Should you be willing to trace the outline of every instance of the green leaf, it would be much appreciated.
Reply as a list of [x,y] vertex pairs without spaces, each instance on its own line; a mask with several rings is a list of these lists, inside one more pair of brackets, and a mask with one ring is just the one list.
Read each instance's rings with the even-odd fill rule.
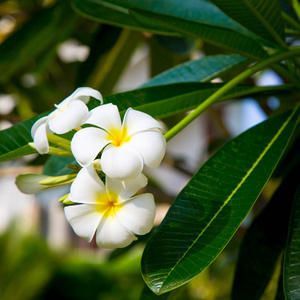
[[213,262],[229,241],[253,205],[268,180],[287,145],[296,125],[299,115],[300,107],[272,118],[248,130],[228,143],[220,149],[204,164],[180,193],[169,210],[165,218],[147,244],[142,257],[142,273],[147,284],[157,294],[165,293],[184,284],[193,278]]
[[279,43],[279,45],[284,45],[284,30],[285,28],[281,13],[281,9],[280,4],[278,0],[225,0],[227,1],[219,0],[209,0],[216,5],[225,13],[248,29],[264,39],[274,42]]
[[77,165],[76,161],[75,161],[74,157],[67,157],[51,156],[44,165],[43,174],[51,176],[59,176],[68,174],[73,171],[66,166],[68,164],[72,164]]
[[[300,186],[295,196],[295,197],[290,220],[289,229],[289,234],[285,253],[284,264],[284,287],[286,299],[291,300],[295,300],[300,299],[300,251]],[[299,180],[299,171],[297,177]]]
[[236,54],[230,55],[222,55],[208,56],[194,61],[190,61],[182,64],[164,72],[156,76],[143,85],[143,87],[155,86],[155,85],[175,83],[184,82],[193,82],[200,81],[202,82],[209,81],[217,77],[225,75],[228,72],[230,72],[238,68],[246,63],[246,58]]
[[[188,19],[183,19],[179,17],[155,13],[140,9],[129,9],[130,13],[135,17],[135,19],[146,27],[150,27],[153,22],[158,23],[168,28],[176,31],[187,37],[201,39],[216,46],[237,52],[242,55],[256,60],[262,58],[267,57],[267,53],[262,48],[258,41],[251,37],[235,31],[229,28],[204,23],[200,20],[196,21]],[[215,16],[211,15],[211,19]]]
[[142,26],[133,19],[129,14],[127,8],[129,1],[122,1],[121,5],[117,4],[112,1],[92,0],[73,0],[73,6],[76,12],[82,15],[95,21],[122,27],[134,30],[143,31],[149,31],[155,33],[174,35],[172,31],[158,25],[151,28],[146,28]]
[[29,146],[28,143],[33,141],[30,132],[30,130],[35,121],[43,115],[40,116],[24,121],[9,128],[0,132],[0,141],[1,139],[0,148],[0,162],[10,160],[22,156],[37,152]]
[[[278,259],[285,246],[291,209],[294,195],[297,189],[299,182],[297,175],[299,175],[299,164],[294,170],[286,176],[281,184],[274,194],[268,205],[258,217],[253,222],[247,231],[240,248],[239,258],[237,264],[232,292],[232,300],[247,299],[251,300],[260,299],[272,276]],[[283,206],[282,199],[285,200]]]
[[180,0],[167,0],[163,1],[157,0],[150,1],[124,0],[114,0],[110,1],[96,0],[74,0],[73,3],[76,10],[86,16],[102,22],[137,30],[140,30],[172,35],[183,35],[191,38],[201,38],[206,41],[222,47],[228,48],[248,57],[256,58],[267,57],[266,53],[255,39],[255,35],[228,17],[214,5],[207,1],[199,0],[186,1],[184,6]]

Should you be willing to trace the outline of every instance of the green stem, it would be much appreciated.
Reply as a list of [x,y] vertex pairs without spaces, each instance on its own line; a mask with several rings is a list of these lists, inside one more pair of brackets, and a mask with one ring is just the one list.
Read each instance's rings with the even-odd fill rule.
[[287,58],[295,56],[300,54],[300,48],[294,47],[297,49],[292,49],[287,52],[281,53],[268,58],[263,61],[259,62],[243,72],[234,78],[219,89],[198,106],[193,112],[188,115],[181,121],[168,131],[165,135],[166,141],[168,141],[189,124],[202,113],[211,105],[219,100],[223,95],[229,91],[238,84],[252,75],[261,70],[276,62],[281,61]]

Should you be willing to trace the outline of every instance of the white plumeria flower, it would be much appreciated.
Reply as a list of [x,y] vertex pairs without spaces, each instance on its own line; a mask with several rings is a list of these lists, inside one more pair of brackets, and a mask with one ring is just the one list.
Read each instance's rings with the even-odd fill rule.
[[102,150],[101,161],[101,167],[103,172],[109,177],[115,180],[125,180],[135,178],[142,170],[144,165],[154,168],[159,166],[164,156],[166,148],[166,142],[164,137],[160,130],[162,129],[160,123],[147,114],[130,108],[127,110],[122,125],[119,112],[117,106],[110,104],[105,104],[90,111],[90,116],[85,123],[91,124],[97,126],[85,128],[77,132],[74,136],[71,142],[71,149],[74,156],[80,165],[84,167],[89,166]]
[[91,165],[89,167],[81,169],[71,186],[69,197],[70,201],[80,204],[65,207],[64,211],[67,219],[76,234],[90,242],[96,233],[96,241],[99,247],[108,249],[125,247],[138,238],[134,234],[143,235],[149,232],[153,226],[155,214],[155,205],[153,195],[148,193],[132,197],[136,192],[147,184],[147,179],[142,173],[133,180],[125,181],[114,181],[107,177],[105,186]]
[[47,134],[63,134],[68,132],[75,128],[79,127],[85,122],[89,115],[88,109],[86,105],[91,97],[93,97],[103,103],[101,94],[97,91],[91,88],[86,87],[82,87],[77,89],[68,97],[59,104],[54,106],[57,108],[51,113],[47,116],[43,117],[35,122],[31,130],[31,134],[34,141],[34,145],[36,149],[40,154],[44,154],[48,153],[49,149],[49,145],[47,137]]

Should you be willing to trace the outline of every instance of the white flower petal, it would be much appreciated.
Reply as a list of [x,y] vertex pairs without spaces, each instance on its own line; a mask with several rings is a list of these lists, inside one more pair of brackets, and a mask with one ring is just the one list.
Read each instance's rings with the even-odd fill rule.
[[136,150],[124,143],[121,147],[117,147],[110,145],[106,146],[102,154],[101,158],[101,162],[102,170],[106,175],[114,180],[127,180],[135,178],[142,171],[143,165],[143,161],[140,155]]
[[116,215],[119,220],[125,228],[137,234],[142,235],[148,233],[152,229],[156,210],[155,207],[154,199],[152,194],[146,193],[148,194],[143,194],[135,197],[125,202],[121,208],[116,211]]
[[110,142],[108,139],[108,133],[103,130],[93,127],[88,127],[90,128],[85,128],[78,131],[73,137],[71,141],[71,149],[74,156],[78,163],[82,166],[87,166],[91,164],[101,150]]
[[36,131],[38,128],[39,127],[43,124],[47,122],[48,118],[48,116],[44,116],[46,117],[43,117],[37,120],[33,125],[31,129],[31,135],[33,138]]
[[129,180],[123,181],[112,180],[111,178],[107,177],[106,180],[106,187],[108,192],[113,192],[119,195],[123,200],[127,200],[128,199],[137,193],[139,190],[147,185],[148,181],[147,177],[143,174],[141,172],[138,176],[133,179]]
[[71,186],[69,198],[72,202],[78,203],[95,204],[97,203],[96,199],[98,194],[106,193],[105,187],[103,183],[100,179],[96,172],[91,165],[89,167],[81,169]]
[[128,246],[133,241],[137,239],[133,234],[125,229],[115,217],[110,216],[108,217],[103,217],[97,230],[96,235],[96,241],[98,246],[102,248],[112,249],[113,248],[120,248]]
[[50,119],[49,122],[49,128],[54,132],[58,134],[63,134],[68,132],[75,128],[79,127],[85,122],[88,117],[89,113],[89,111],[87,107],[82,101],[78,100],[72,100],[66,109],[54,118]]
[[48,153],[49,149],[49,145],[47,135],[47,123],[43,123],[36,129],[33,137],[34,143],[34,145],[36,149],[40,154],[44,154]]
[[95,210],[95,205],[80,204],[78,205],[73,205],[65,207],[64,210],[66,218],[72,227],[75,233],[79,236],[89,241],[89,243],[92,239],[98,226],[102,216],[100,213]]
[[158,131],[154,130],[149,130],[147,131],[139,132],[131,136],[130,140],[129,140],[128,144],[139,152],[142,157],[145,164],[146,165],[152,168],[155,168],[159,166],[165,154],[166,148],[166,142],[164,137],[162,133]]
[[103,103],[103,99],[101,94],[97,90],[87,87],[81,87],[79,88],[78,88],[70,95],[71,99],[78,99],[82,101],[86,104],[87,104],[90,99],[90,97],[100,100],[101,104]]
[[119,113],[118,108],[117,106],[110,103],[108,104],[102,105],[95,108],[90,111],[90,115],[88,119],[87,119],[85,123],[95,125],[108,131],[115,129],[121,130],[121,121]]
[[126,127],[127,131],[127,135],[131,135],[137,132],[138,132],[150,129],[157,128],[162,129],[162,127],[159,122],[154,119],[154,118],[147,114],[139,111],[128,108],[125,114],[123,122],[123,127]]

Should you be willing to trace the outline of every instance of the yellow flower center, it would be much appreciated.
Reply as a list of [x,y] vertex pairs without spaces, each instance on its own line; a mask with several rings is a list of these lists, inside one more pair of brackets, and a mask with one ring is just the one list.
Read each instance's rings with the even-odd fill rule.
[[97,205],[96,210],[102,214],[105,216],[103,217],[114,217],[115,214],[118,209],[120,209],[121,205],[118,200],[118,195],[114,193],[110,193],[106,194],[100,194],[98,195],[96,200],[98,204]]
[[127,130],[125,127],[121,129],[123,130],[115,129],[111,129],[109,132],[108,140],[112,140],[111,144],[116,147],[118,147],[122,146],[124,142],[128,142],[130,140],[130,136],[127,135]]

